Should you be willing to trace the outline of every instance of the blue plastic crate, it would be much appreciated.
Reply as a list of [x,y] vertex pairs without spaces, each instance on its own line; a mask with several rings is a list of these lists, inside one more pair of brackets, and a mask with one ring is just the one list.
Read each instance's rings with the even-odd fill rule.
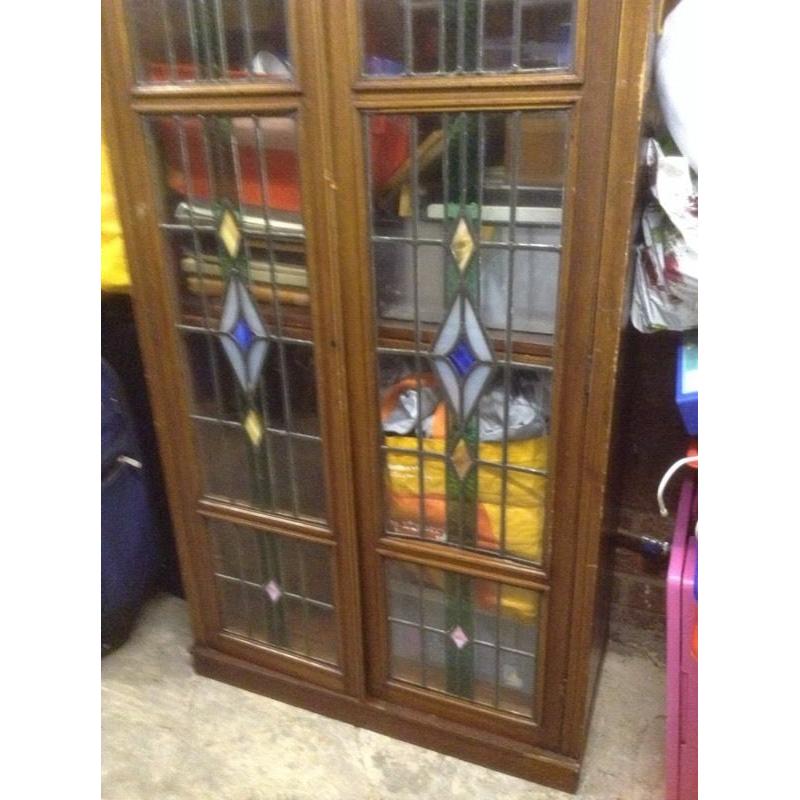
[[683,340],[678,349],[675,398],[686,429],[689,434],[696,436],[698,432],[698,384],[699,376],[697,331],[692,331],[683,335]]

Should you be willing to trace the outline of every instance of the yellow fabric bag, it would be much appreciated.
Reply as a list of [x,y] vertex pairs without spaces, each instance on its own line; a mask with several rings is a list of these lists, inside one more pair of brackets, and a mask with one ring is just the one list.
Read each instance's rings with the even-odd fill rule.
[[129,292],[131,283],[122,230],[118,214],[109,154],[103,137],[101,145],[101,290],[112,292]]
[[[539,475],[508,471],[505,504],[505,547],[509,554],[537,561],[541,561],[546,498],[547,478]],[[478,466],[477,485],[479,546],[486,549],[499,548],[501,532],[502,498],[502,443],[484,442],[479,444],[479,456],[482,461],[498,463],[497,467],[482,464]],[[392,521],[400,526],[409,525],[413,528],[419,525],[420,469],[417,454],[389,450],[387,454],[389,506]],[[443,532],[446,525],[446,469],[444,459],[433,456],[423,458],[424,510],[428,532],[437,528]],[[547,436],[508,442],[508,465],[513,466],[546,469],[548,445]],[[538,610],[538,597],[532,601],[529,591],[508,586],[503,588],[502,603],[504,610],[520,618],[536,618]],[[445,441],[439,437],[422,440],[423,453],[445,453]],[[417,439],[413,437],[392,437],[391,446],[403,449],[417,450]]]

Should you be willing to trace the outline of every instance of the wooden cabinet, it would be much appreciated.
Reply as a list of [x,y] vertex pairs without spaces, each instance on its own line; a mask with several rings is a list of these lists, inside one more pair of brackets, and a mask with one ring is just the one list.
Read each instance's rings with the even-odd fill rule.
[[655,5],[641,0],[286,0],[107,0],[103,7],[104,123],[109,137],[134,281],[135,304],[195,637],[194,662],[198,672],[470,760],[561,788],[575,789],[605,631],[608,486],[620,335],[625,319],[628,244],[634,199],[639,122]]

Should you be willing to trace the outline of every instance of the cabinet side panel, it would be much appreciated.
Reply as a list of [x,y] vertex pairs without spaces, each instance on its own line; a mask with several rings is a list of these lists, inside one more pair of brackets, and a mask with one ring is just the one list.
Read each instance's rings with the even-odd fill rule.
[[607,538],[614,525],[609,509],[613,479],[610,469],[617,401],[616,382],[620,372],[621,340],[627,312],[630,252],[636,196],[642,109],[649,78],[658,3],[622,0],[613,101],[601,266],[597,292],[595,324],[584,453],[587,480],[582,491],[579,512],[579,538],[574,591],[566,708],[563,732],[564,752],[579,758],[584,750],[592,701],[607,630],[610,587],[610,550]]

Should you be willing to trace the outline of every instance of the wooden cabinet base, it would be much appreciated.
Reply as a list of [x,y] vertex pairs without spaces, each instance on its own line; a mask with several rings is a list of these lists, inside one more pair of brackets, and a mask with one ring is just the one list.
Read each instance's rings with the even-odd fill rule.
[[476,731],[435,716],[418,712],[376,699],[352,697],[310,684],[201,645],[196,645],[192,651],[195,670],[201,675],[345,722],[377,732],[540,784],[573,793],[578,789],[580,761],[559,754],[527,746],[517,741]]

